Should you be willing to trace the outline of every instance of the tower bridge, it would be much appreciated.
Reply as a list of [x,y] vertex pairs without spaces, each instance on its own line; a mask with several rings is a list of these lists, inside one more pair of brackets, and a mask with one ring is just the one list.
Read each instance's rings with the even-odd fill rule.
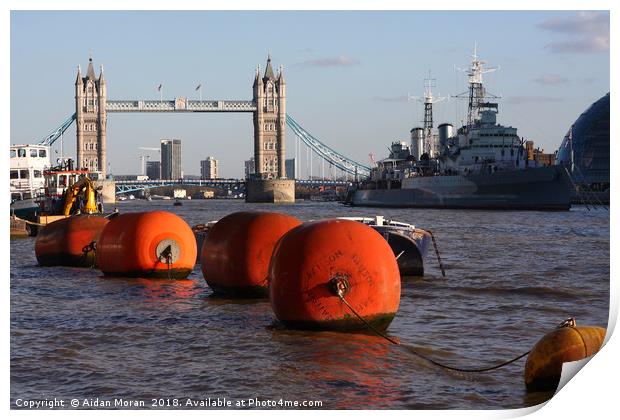
[[[246,179],[209,179],[205,180],[193,179],[181,179],[179,180],[124,180],[115,182],[116,194],[123,194],[143,191],[155,188],[171,186],[191,186],[206,187],[214,189],[237,191],[245,193],[246,189]],[[308,187],[345,187],[351,184],[350,182],[339,180],[330,180],[314,179],[312,180],[304,179],[295,180],[296,184],[302,185]]]
[[[322,142],[302,128],[286,111],[286,85],[282,66],[275,74],[269,55],[264,74],[260,75],[260,67],[256,66],[251,100],[190,100],[184,97],[179,97],[172,100],[143,100],[137,99],[114,100],[107,97],[107,82],[101,65],[98,77],[95,73],[92,56],[89,60],[85,77],[78,66],[75,84],[75,113],[38,144],[52,145],[75,120],[77,128],[77,156],[76,163],[78,167],[99,172],[105,177],[107,170],[107,113],[154,113],[221,112],[239,112],[252,113],[254,130],[254,173],[250,179],[242,181],[246,191],[246,201],[257,202],[294,202],[294,179],[288,179],[285,171],[286,141],[286,125],[290,127],[297,138],[295,157],[301,154],[301,143],[307,146],[306,155],[310,167],[309,175],[312,179],[313,156],[317,157],[322,167],[322,177],[325,178],[325,163],[342,172],[356,177],[369,175],[370,168],[344,156]],[[132,186],[126,183],[119,183],[123,192]]]

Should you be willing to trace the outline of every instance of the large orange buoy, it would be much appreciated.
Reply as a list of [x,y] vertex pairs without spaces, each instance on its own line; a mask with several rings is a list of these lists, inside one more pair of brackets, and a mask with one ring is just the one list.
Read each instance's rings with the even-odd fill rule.
[[269,291],[271,304],[277,318],[285,325],[293,328],[339,330],[356,330],[367,329],[366,325],[354,315],[337,294],[338,289],[354,310],[375,328],[386,329],[392,320],[399,306],[400,296],[400,275],[396,259],[389,245],[379,233],[362,223],[346,220],[328,220],[307,223],[297,227],[285,235],[277,245],[272,258],[269,276]]
[[195,238],[189,225],[177,215],[163,211],[147,212],[129,213],[123,214],[111,220],[102,233],[97,246],[97,264],[104,274],[129,277],[164,278],[185,279],[193,269],[195,264],[197,251]]
[[526,359],[524,379],[527,391],[552,391],[556,389],[560,380],[563,363],[580,360],[595,354],[601,348],[606,332],[605,328],[589,326],[578,327],[573,324],[561,327],[545,335],[534,347]]
[[268,269],[273,250],[278,240],[287,232],[302,223],[298,219],[284,214],[268,212],[237,212],[224,217],[211,228],[201,250],[201,266],[204,278],[209,286],[217,293],[225,294],[242,297],[268,296]]
[[38,263],[42,266],[62,266],[93,267],[95,260],[95,248],[102,231],[109,221],[107,218],[97,215],[91,215],[83,214],[57,220],[41,228],[35,242],[35,252]]

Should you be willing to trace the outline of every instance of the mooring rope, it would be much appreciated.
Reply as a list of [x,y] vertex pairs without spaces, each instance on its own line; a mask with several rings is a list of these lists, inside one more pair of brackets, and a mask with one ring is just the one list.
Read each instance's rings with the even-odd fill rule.
[[406,349],[411,353],[420,358],[432,364],[447,370],[468,373],[481,373],[501,368],[515,362],[528,355],[532,351],[530,350],[510,360],[485,368],[465,369],[447,365],[432,359],[418,352],[411,345],[403,344],[395,340],[388,336],[368,322],[347,302],[344,296],[348,291],[349,287],[348,282],[344,277],[335,277],[330,282],[330,288],[357,318],[365,324],[371,331],[393,344],[398,345]]
[[434,235],[431,230],[425,230],[430,234],[432,241],[433,245],[441,272],[443,277],[446,277],[445,271],[442,262],[440,255]]

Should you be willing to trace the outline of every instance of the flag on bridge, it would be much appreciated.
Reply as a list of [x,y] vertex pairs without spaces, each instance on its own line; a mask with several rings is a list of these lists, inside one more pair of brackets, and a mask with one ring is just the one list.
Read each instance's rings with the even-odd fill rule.
[[161,91],[163,84],[160,83],[157,89],[159,91]]
[[199,84],[196,88],[195,90],[197,91],[201,88],[201,84]]

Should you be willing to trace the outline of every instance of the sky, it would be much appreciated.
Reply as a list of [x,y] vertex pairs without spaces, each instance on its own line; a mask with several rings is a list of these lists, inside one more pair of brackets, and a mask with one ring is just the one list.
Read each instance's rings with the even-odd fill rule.
[[[202,99],[251,99],[253,78],[257,64],[263,71],[269,52],[275,67],[283,66],[287,85],[287,112],[312,135],[350,158],[368,164],[370,152],[382,159],[392,141],[409,141],[409,129],[421,125],[423,105],[409,97],[423,95],[425,79],[431,71],[437,96],[449,97],[467,91],[466,76],[457,69],[468,67],[476,43],[479,57],[500,70],[486,75],[485,82],[489,92],[500,96],[498,122],[518,128],[518,133],[550,153],[556,150],[572,122],[610,89],[609,12],[569,11],[252,11],[134,11],[12,11],[10,19],[10,143],[36,143],[74,112],[74,85],[78,64],[84,73],[91,53],[97,74],[103,64],[110,99],[159,99],[158,84],[163,84],[163,98],[185,97],[198,100],[197,84],[202,84]],[[140,147],[159,147],[160,138],[181,138],[184,174],[200,174],[200,160],[212,155],[219,160],[221,177],[243,177],[244,161],[253,155],[252,114],[115,114],[108,114],[107,135],[108,160],[113,174],[137,174],[140,170]],[[434,105],[435,126],[445,121],[457,125],[465,116],[467,102],[450,98]],[[64,152],[75,156],[75,125],[63,137]],[[292,131],[287,129],[287,158],[294,157],[296,140]],[[150,152],[152,160],[158,160],[157,152]],[[61,149],[58,141],[52,149]]]

